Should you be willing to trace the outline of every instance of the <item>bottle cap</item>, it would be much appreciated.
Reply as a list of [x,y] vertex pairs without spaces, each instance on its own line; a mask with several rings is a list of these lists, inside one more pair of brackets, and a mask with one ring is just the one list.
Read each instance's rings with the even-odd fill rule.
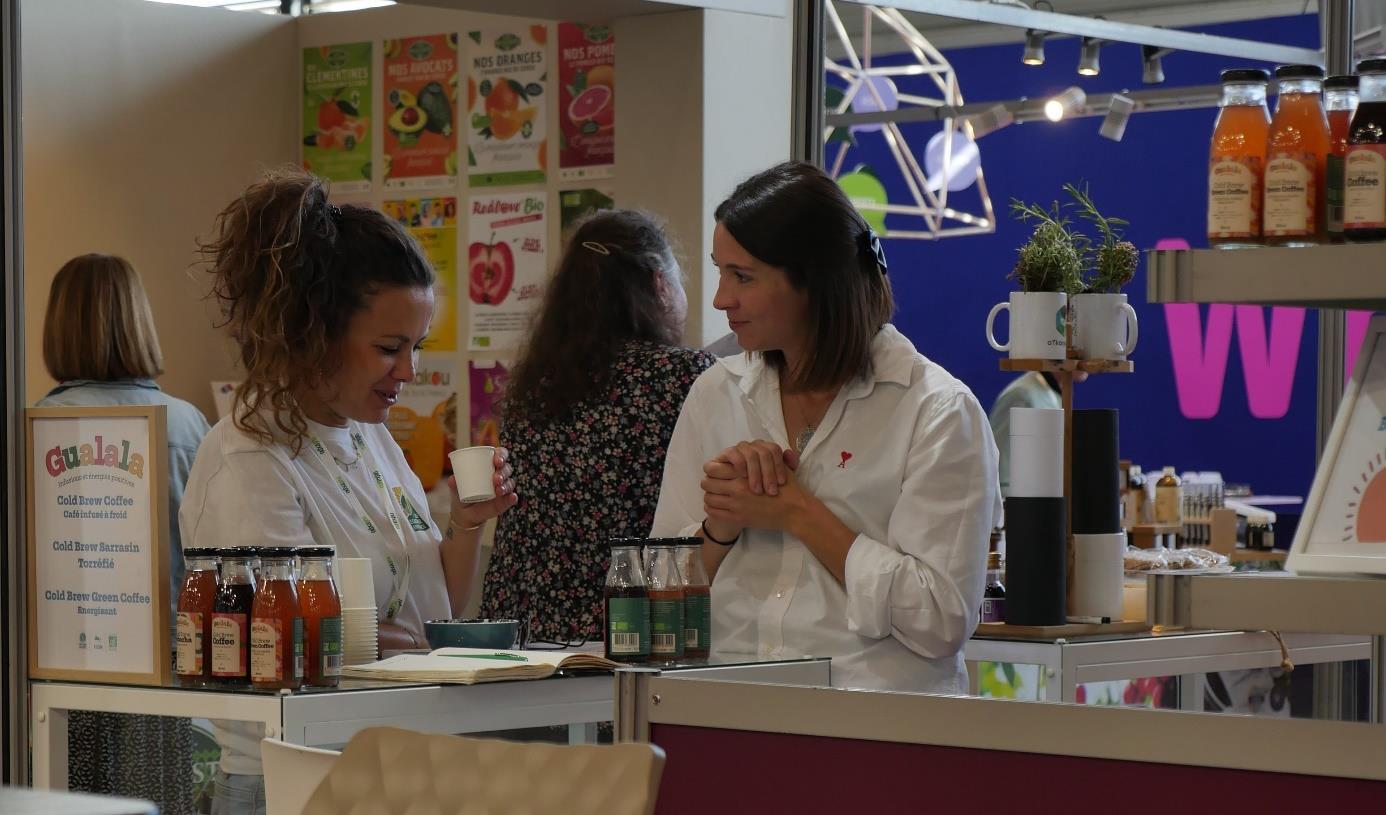
[[1221,74],[1221,80],[1224,84],[1247,83],[1255,83],[1268,84],[1270,79],[1269,73],[1263,69],[1255,68],[1247,68],[1245,69],[1234,69],[1224,70]]
[[1161,472],[1165,475],[1175,475],[1176,471],[1175,466],[1164,466]]
[[187,559],[210,558],[217,557],[222,550],[214,548],[189,548],[183,550],[183,556]]
[[1357,65],[1357,72],[1360,74],[1371,73],[1386,72],[1386,58],[1373,58],[1360,61]]
[[301,547],[295,550],[297,555],[302,558],[327,558],[336,556],[334,547],[318,546],[311,546],[309,547]]
[[1275,68],[1275,76],[1278,80],[1321,79],[1326,75],[1322,67],[1314,65],[1287,65]]
[[1324,90],[1355,90],[1359,88],[1359,77],[1355,75],[1334,75],[1327,78],[1324,83]]

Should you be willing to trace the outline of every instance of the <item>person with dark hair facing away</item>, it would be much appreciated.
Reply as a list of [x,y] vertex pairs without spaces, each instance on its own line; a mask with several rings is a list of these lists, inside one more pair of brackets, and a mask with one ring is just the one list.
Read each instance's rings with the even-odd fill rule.
[[[125,258],[102,254],[86,254],[67,261],[52,281],[43,327],[42,348],[45,369],[59,384],[35,405],[39,407],[75,407],[129,405],[162,405],[166,407],[167,475],[170,527],[166,536],[171,555],[168,599],[173,620],[184,570],[177,518],[186,483],[198,446],[210,427],[202,413],[192,404],[164,393],[153,380],[165,372],[151,306],[138,274]],[[139,797],[155,801],[164,813],[180,814],[193,812],[192,741],[191,724],[187,718],[109,714],[73,710],[68,720],[69,785],[74,790]]]
[[985,412],[967,387],[925,357],[889,323],[894,306],[881,243],[833,180],[811,164],[792,162],[770,168],[741,183],[716,211],[712,258],[720,273],[714,306],[724,311],[746,354],[724,358],[693,385],[671,440],[653,536],[698,535],[712,583],[713,649],[773,657],[831,656],[834,686],[963,694],[968,687],[961,649],[978,622],[989,533],[1001,518],[996,449]]
[[520,619],[533,639],[562,643],[603,638],[602,592],[609,561],[607,539],[645,535],[653,520],[666,448],[685,395],[695,379],[714,362],[710,355],[678,346],[688,309],[681,273],[660,224],[641,212],[613,210],[596,212],[578,226],[553,277],[527,343],[509,379],[502,407],[501,440],[511,451],[519,503],[498,521],[492,557],[484,580],[481,610],[482,616]]
[[[370,559],[377,604],[381,650],[426,647],[424,621],[461,615],[477,569],[475,544],[483,524],[516,502],[504,449],[494,458],[496,498],[464,505],[453,490],[450,519],[445,532],[431,521],[423,488],[383,423],[405,384],[412,381],[434,309],[434,273],[415,241],[394,221],[368,206],[330,204],[322,181],[295,169],[271,173],[250,187],[218,216],[213,238],[203,246],[226,327],[238,347],[244,374],[231,413],[211,430],[198,452],[180,515],[184,542],[189,548],[334,546],[337,556]],[[260,813],[264,807],[257,726],[215,723],[222,756],[214,793],[213,813]]]

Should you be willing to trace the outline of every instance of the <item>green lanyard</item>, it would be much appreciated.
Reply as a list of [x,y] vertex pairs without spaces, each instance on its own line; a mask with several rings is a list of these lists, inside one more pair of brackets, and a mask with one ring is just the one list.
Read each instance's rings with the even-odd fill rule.
[[[366,464],[395,534],[393,543],[398,545],[397,551],[391,552],[392,543],[387,537],[385,543],[385,559],[391,575],[392,587],[385,611],[386,620],[393,620],[401,609],[408,590],[412,566],[406,538],[395,503],[372,453],[359,432],[351,432],[351,436],[354,449]],[[372,534],[381,534],[354,491],[343,477],[341,470],[321,440],[312,434],[309,438],[311,448],[333,477],[339,489],[353,505],[367,531]]]

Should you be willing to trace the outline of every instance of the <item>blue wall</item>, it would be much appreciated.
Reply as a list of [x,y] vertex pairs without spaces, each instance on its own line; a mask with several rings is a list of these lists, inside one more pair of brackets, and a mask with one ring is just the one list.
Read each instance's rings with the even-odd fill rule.
[[[1009,199],[1044,202],[1060,197],[1063,183],[1085,181],[1103,213],[1129,219],[1128,238],[1143,250],[1163,238],[1184,238],[1195,247],[1205,246],[1207,148],[1216,110],[1205,109],[1134,115],[1120,143],[1098,136],[1099,118],[1012,125],[979,140],[984,172],[999,222],[996,234],[931,241],[886,239],[891,276],[899,305],[896,323],[923,353],[966,381],[986,407],[1010,378],[984,339],[984,321],[989,308],[1014,289],[1006,277],[1029,231],[1006,213]],[[1171,463],[1181,469],[1220,470],[1228,481],[1249,483],[1259,493],[1306,495],[1314,469],[1316,325],[1312,311],[1304,324],[1289,410],[1281,420],[1255,419],[1249,411],[1236,334],[1232,339],[1219,414],[1208,420],[1185,419],[1179,410],[1163,306],[1145,304],[1145,263],[1127,291],[1142,323],[1134,374],[1091,377],[1076,394],[1078,407],[1117,407],[1121,412],[1122,455],[1148,468]],[[1073,84],[1091,93],[1142,88],[1139,46],[1114,43],[1103,48],[1099,77],[1077,76],[1078,41],[1071,38],[1049,41],[1045,66],[1022,66],[1019,44],[960,49],[948,53],[967,102],[1050,96]],[[1317,18],[1311,15],[1205,27],[1208,33],[1318,48]],[[1163,58],[1167,87],[1216,84],[1220,69],[1255,63],[1177,52]],[[865,162],[886,184],[892,202],[910,200],[880,134],[861,134],[843,169]],[[905,125],[907,141],[921,161],[925,142],[938,125]],[[931,83],[916,76],[897,78],[900,91],[938,97]],[[974,191],[957,194],[965,209],[976,212]],[[887,226],[918,229],[905,218],[890,216]],[[838,145],[828,145],[827,159],[833,160]]]

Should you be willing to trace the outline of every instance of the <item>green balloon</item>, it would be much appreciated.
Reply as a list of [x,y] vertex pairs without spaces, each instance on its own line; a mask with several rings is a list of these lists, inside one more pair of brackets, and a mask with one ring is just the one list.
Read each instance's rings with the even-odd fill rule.
[[869,225],[881,236],[886,235],[885,218],[886,214],[883,209],[870,209],[863,206],[873,204],[883,207],[887,202],[886,190],[879,180],[867,172],[858,170],[840,176],[836,181]]

